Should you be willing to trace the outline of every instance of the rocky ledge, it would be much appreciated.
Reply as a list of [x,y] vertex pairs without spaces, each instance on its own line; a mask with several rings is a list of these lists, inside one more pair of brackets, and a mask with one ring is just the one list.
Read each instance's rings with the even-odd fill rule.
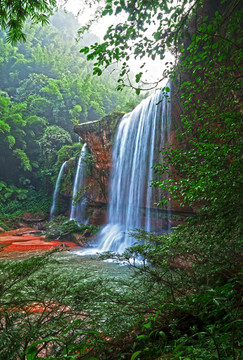
[[114,136],[115,130],[119,122],[124,115],[124,112],[115,112],[115,111],[110,114],[106,116],[101,119],[80,124],[74,126],[74,132],[78,134],[84,141],[88,146],[90,149],[89,142],[89,136],[87,135],[92,134],[98,136],[102,140],[103,146],[108,141],[110,142]]
[[48,251],[56,249],[70,248],[74,248],[78,245],[76,243],[69,241],[64,241],[66,242],[56,240],[48,241],[45,238],[45,236],[38,236],[34,235],[37,231],[33,228],[22,228],[18,229],[9,231],[2,231],[0,234],[0,259],[12,258],[16,258],[27,257],[35,255],[41,251]]

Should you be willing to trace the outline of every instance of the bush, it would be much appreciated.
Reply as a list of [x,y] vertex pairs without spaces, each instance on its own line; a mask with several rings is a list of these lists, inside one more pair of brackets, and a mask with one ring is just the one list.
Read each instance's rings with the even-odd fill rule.
[[36,191],[33,186],[29,186],[28,189],[24,190],[25,194],[24,198],[15,198],[14,200],[5,202],[0,202],[0,226],[4,228],[5,230],[9,230],[16,227],[21,220],[22,216],[24,212],[37,213],[43,212],[41,213],[49,214],[50,206],[52,201],[51,197],[41,191]]
[[81,233],[81,234],[85,232],[85,230],[90,230],[93,234],[97,232],[99,228],[98,226],[90,225],[82,225],[78,224],[75,220],[69,220],[64,216],[61,215],[54,218],[54,219],[47,223],[46,228],[46,238],[49,239],[65,239],[70,237],[68,236],[74,233]]

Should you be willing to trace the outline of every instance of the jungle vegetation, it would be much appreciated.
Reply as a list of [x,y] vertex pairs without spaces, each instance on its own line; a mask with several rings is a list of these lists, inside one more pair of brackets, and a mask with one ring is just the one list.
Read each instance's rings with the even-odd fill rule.
[[[49,254],[44,258],[34,258],[15,263],[1,263],[1,278],[5,280],[5,285],[1,286],[1,359],[131,359],[172,359],[189,360],[240,359],[242,352],[242,321],[241,316],[242,294],[242,219],[241,195],[242,173],[242,29],[242,1],[214,1],[196,0],[165,1],[131,0],[106,0],[102,15],[125,13],[128,18],[118,25],[109,28],[104,42],[85,46],[82,51],[90,60],[95,61],[95,73],[101,80],[104,71],[115,59],[124,59],[118,82],[119,89],[126,88],[127,65],[130,50],[138,57],[163,57],[167,48],[171,49],[175,56],[175,67],[169,65],[167,73],[177,85],[183,109],[181,128],[173,145],[162,149],[165,161],[156,167],[158,175],[164,172],[169,174],[167,180],[154,182],[154,186],[168,190],[173,201],[193,207],[195,214],[184,225],[180,225],[169,234],[160,236],[142,231],[135,232],[138,242],[123,255],[107,254],[106,257],[125,261],[134,269],[134,274],[129,281],[93,278],[68,271],[63,273]],[[42,303],[44,311],[35,316],[24,306],[34,307],[34,303]],[[154,23],[158,26],[151,38],[144,36],[144,28]],[[135,77],[135,90],[139,93],[142,88],[141,80],[143,75],[142,70]],[[143,258],[143,265],[137,265],[133,258]],[[54,88],[45,84],[46,91]],[[167,200],[160,198],[158,204]],[[5,124],[4,135],[8,130]]]
[[32,25],[28,19],[22,27],[27,41],[10,44],[5,32],[1,30],[0,37],[1,58],[0,63],[0,205],[0,225],[6,229],[19,219],[23,211],[40,211],[49,212],[51,198],[58,172],[63,162],[71,158],[79,155],[82,144],[78,144],[78,138],[72,130],[75,124],[99,119],[114,110],[123,111],[129,111],[141,100],[130,90],[123,92],[116,92],[116,70],[106,72],[105,76],[101,78],[93,78],[92,73],[93,65],[87,63],[79,51],[82,44],[90,44],[98,39],[95,35],[88,33],[84,36],[80,45],[74,40],[80,25],[74,15],[61,10],[50,18],[50,24],[43,27],[39,24]]

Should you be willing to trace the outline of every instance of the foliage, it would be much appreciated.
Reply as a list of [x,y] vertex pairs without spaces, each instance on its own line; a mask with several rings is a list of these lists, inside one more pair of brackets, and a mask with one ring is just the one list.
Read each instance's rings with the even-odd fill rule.
[[[22,261],[6,262],[1,261],[0,268],[0,281],[2,285],[0,295],[0,325],[1,329],[0,350],[0,358],[12,360],[23,359],[34,359],[35,355],[50,358],[54,357],[61,358],[75,359],[77,352],[83,354],[87,353],[90,346],[87,339],[98,332],[92,330],[86,321],[87,315],[84,310],[79,305],[75,306],[75,302],[70,303],[70,296],[83,291],[87,293],[88,287],[85,282],[90,276],[86,273],[80,274],[75,270],[75,275],[67,269],[66,276],[61,269],[58,261],[50,258],[50,253],[41,257],[37,257]],[[45,278],[46,274],[49,278],[47,282]]]
[[12,185],[11,184],[8,188],[7,184],[1,181],[0,184],[1,203],[5,203],[8,201],[14,201],[15,199],[19,200],[26,199],[27,197],[27,190],[22,189],[18,189],[18,188]]
[[[1,82],[0,97],[0,153],[5,155],[0,157],[0,180],[19,188],[27,189],[27,183],[50,194],[54,186],[53,181],[59,172],[61,158],[67,158],[69,152],[71,157],[77,156],[78,148],[71,150],[67,148],[66,154],[58,155],[58,151],[65,145],[70,146],[77,139],[72,129],[73,125],[72,121],[80,123],[95,120],[116,108],[128,110],[139,102],[139,98],[128,90],[122,94],[115,93],[116,81],[116,75],[107,72],[102,79],[96,79],[92,77],[92,67],[86,63],[79,51],[80,46],[74,41],[75,33],[79,27],[79,23],[72,14],[61,11],[50,17],[50,25],[43,27],[39,24],[33,25],[31,19],[25,22],[24,27],[20,15],[17,22],[11,25],[16,27],[15,32],[25,32],[26,42],[17,42],[14,46],[7,41],[5,31],[0,32],[0,78]],[[11,15],[15,16],[15,11],[20,11],[23,4],[15,2],[2,1],[0,7],[3,12],[2,22],[7,16],[11,22]],[[23,9],[23,18],[34,7],[37,11],[31,16],[46,16],[32,4],[25,2]],[[92,34],[88,32],[80,42],[87,45],[99,39]],[[9,12],[12,5],[13,13]],[[49,3],[45,3],[46,9]],[[43,5],[40,0],[39,5]]]
[[75,233],[79,233],[83,234],[86,230],[90,230],[93,234],[97,232],[99,228],[98,226],[90,225],[82,225],[78,223],[74,220],[67,220],[66,216],[59,215],[49,222],[47,223],[46,228],[46,235],[47,239],[63,239],[67,238],[70,234]]
[[[123,351],[134,350],[135,355],[138,351],[140,359],[156,359],[161,356],[165,358],[180,359],[236,359],[240,352],[241,322],[239,318],[241,290],[241,258],[236,256],[241,250],[241,243],[239,238],[233,242],[223,241],[220,235],[213,234],[205,242],[208,226],[207,222],[199,229],[192,229],[191,223],[170,234],[159,236],[142,231],[130,235],[141,240],[121,256],[107,254],[105,258],[110,257],[126,262],[136,269],[135,276],[139,285],[135,292],[138,297],[136,304],[130,302],[130,307],[136,308],[137,313],[144,313],[143,319],[136,328],[136,333],[133,339],[133,345],[124,345]],[[141,259],[141,265],[136,259]]]
[[22,4],[16,0],[12,1],[2,0],[0,6],[0,25],[2,29],[7,29],[8,33],[7,37],[8,41],[15,42],[19,40],[25,40],[26,38],[22,30],[25,22],[30,16],[33,23],[41,22],[43,24],[48,24],[48,18],[52,13],[56,5],[56,0],[52,0],[46,1],[40,0],[34,1],[28,0]]
[[[205,252],[206,245],[195,237],[196,241],[192,250],[187,238],[185,241],[175,233],[158,237],[150,233],[140,232],[132,235],[143,241],[144,245],[138,244],[117,259],[127,262],[134,270],[128,278],[102,277],[102,271],[93,272],[83,264],[84,270],[80,271],[80,262],[74,270],[69,258],[63,263],[54,256],[52,260],[45,256],[43,260],[30,259],[17,262],[1,263],[0,275],[6,285],[1,290],[1,317],[3,326],[4,319],[8,319],[1,341],[1,354],[8,352],[8,359],[18,359],[24,351],[29,352],[45,348],[44,358],[58,358],[63,356],[64,347],[72,354],[73,350],[81,352],[87,349],[93,349],[84,358],[91,356],[100,359],[134,359],[138,353],[140,359],[156,359],[160,357],[176,359],[234,359],[240,355],[240,322],[239,317],[241,292],[240,279],[240,259],[233,255],[238,251],[232,243],[227,249],[221,248],[223,264],[208,257],[208,263],[201,257]],[[215,270],[215,264],[219,267],[220,277]],[[145,260],[139,264],[137,260],[139,256]],[[225,266],[231,271],[226,274],[223,270]],[[39,303],[39,311],[34,310]],[[182,261],[177,263],[178,256]],[[13,331],[14,327],[18,332]]]
[[[178,80],[183,108],[182,127],[174,144],[163,149],[163,162],[156,167],[157,175],[169,174],[166,180],[155,181],[154,185],[170,193],[169,201],[177,202],[181,206],[192,206],[196,214],[186,225],[178,227],[172,234],[159,237],[141,232],[135,236],[145,243],[132,247],[120,260],[124,259],[139,270],[137,276],[144,274],[139,280],[147,287],[146,303],[135,310],[145,313],[144,322],[140,327],[140,332],[133,344],[133,358],[220,359],[237,359],[240,355],[240,324],[239,318],[240,296],[240,268],[242,248],[241,241],[242,214],[240,197],[242,178],[242,165],[241,158],[242,140],[240,136],[242,129],[241,99],[242,77],[242,32],[241,27],[242,11],[238,1],[223,4],[218,3],[202,9],[196,0],[188,9],[187,2],[169,6],[167,2],[155,2],[135,1],[119,2],[107,1],[103,15],[110,14],[124,10],[128,15],[128,19],[121,24],[109,28],[104,43],[82,49],[89,59],[97,59],[97,68],[95,72],[99,75],[111,62],[119,58],[125,58],[119,88],[125,85],[124,77],[128,74],[127,63],[131,49],[129,42],[132,36],[136,56],[163,56],[167,46],[181,56],[173,78]],[[153,32],[153,42],[142,34],[145,25],[150,24],[156,17],[159,21],[158,31]],[[143,259],[143,265],[139,267],[133,264],[134,258]],[[158,204],[165,203],[168,199],[158,199]],[[163,10],[171,15],[165,18],[162,13]],[[136,80],[140,80],[143,74],[139,73]]]
[[41,191],[36,191],[31,185],[24,189],[17,188],[12,185],[8,185],[0,181],[0,185],[1,189],[0,192],[1,196],[0,207],[0,226],[6,230],[10,230],[12,228],[16,228],[21,221],[22,216],[24,212],[28,212],[35,213],[41,212],[49,216],[49,211],[51,204],[52,198],[45,193]]
[[[1,297],[2,357],[12,359],[28,357],[38,358],[39,340],[45,352],[52,344],[53,353],[45,353],[46,358],[72,358],[76,350],[82,352],[91,347],[93,351],[88,354],[82,353],[83,358],[96,357],[100,359],[164,359],[227,360],[240,358],[242,330],[239,317],[242,294],[241,259],[242,250],[241,237],[242,215],[240,208],[240,187],[242,170],[240,160],[242,143],[239,135],[242,130],[240,120],[241,63],[242,59],[240,28],[241,13],[238,1],[225,2],[226,11],[216,1],[208,18],[200,7],[201,1],[171,3],[167,1],[119,1],[107,0],[103,15],[125,11],[128,16],[128,21],[109,28],[105,41],[83,49],[90,59],[98,57],[93,72],[100,75],[104,67],[124,56],[124,63],[119,81],[120,87],[124,86],[130,47],[134,47],[136,58],[143,56],[147,52],[150,57],[163,56],[168,46],[178,55],[183,54],[178,67],[183,71],[180,75],[184,113],[182,117],[184,127],[174,146],[163,148],[164,162],[157,167],[158,176],[166,171],[170,175],[166,181],[158,181],[154,185],[169,190],[171,199],[182,205],[186,204],[194,208],[195,216],[169,234],[159,236],[141,231],[133,234],[140,242],[129,249],[121,256],[110,254],[106,256],[127,262],[135,271],[134,276],[126,280],[91,278],[89,268],[86,274],[81,276],[78,270],[69,272],[70,263],[64,270],[55,263],[52,267],[45,268],[46,260],[30,260],[6,264],[1,262]],[[61,98],[54,83],[42,77],[44,92],[58,102]],[[54,230],[60,235],[76,228],[76,224],[67,222],[62,218]],[[81,94],[85,82],[91,84],[93,80],[88,75],[83,83],[78,79],[68,84]],[[22,308],[27,305],[34,309],[33,301],[45,305],[39,317]],[[47,53],[39,48],[35,48],[35,59],[49,66]],[[156,19],[158,25],[151,38],[144,36],[144,26],[151,26]],[[68,110],[79,104],[85,117],[88,112],[78,96]],[[24,126],[25,120],[15,110],[10,118]],[[4,135],[9,135],[10,127],[3,125]],[[46,303],[46,299],[52,299],[55,305],[54,310],[50,302]],[[143,75],[139,72],[135,80],[141,81]],[[16,50],[8,48],[11,54],[16,56]],[[17,305],[21,311],[10,310]],[[64,311],[63,305],[69,307],[68,313]],[[194,24],[192,30],[187,20]],[[34,104],[43,99],[35,98]],[[13,89],[14,76],[10,81]],[[86,100],[90,96],[88,87]],[[140,90],[139,81],[135,87]],[[158,198],[158,203],[166,200]],[[134,42],[130,46],[130,37]]]
[[21,165],[25,171],[27,170],[31,171],[32,170],[29,159],[28,158],[24,151],[20,149],[15,149],[13,152],[13,153],[16,157],[20,159],[21,163]]
[[61,148],[64,144],[70,143],[72,142],[70,134],[62,128],[55,125],[47,127],[46,126],[45,132],[39,142],[42,152],[47,162],[50,162],[53,157],[56,157],[57,150]]
[[66,161],[72,158],[79,157],[83,144],[79,143],[74,143],[71,145],[64,145],[58,150],[57,155],[57,161],[55,165],[59,170],[64,161]]
[[78,204],[81,201],[86,198],[87,198],[88,194],[88,190],[89,191],[91,187],[90,183],[89,185],[83,187],[79,189],[73,199],[72,203],[74,206]]
[[[189,1],[182,0],[175,3],[168,1],[152,1],[142,0],[136,1],[132,0],[124,1],[105,0],[101,17],[102,18],[108,15],[122,15],[122,22],[109,26],[102,43],[97,42],[90,46],[86,46],[81,49],[81,52],[87,55],[87,60],[96,60],[94,65],[93,74],[100,76],[104,70],[115,62],[122,61],[118,82],[118,90],[122,89],[126,86],[132,86],[139,95],[141,89],[144,90],[150,89],[160,84],[162,80],[166,79],[173,70],[174,66],[173,61],[169,61],[165,63],[165,69],[161,78],[157,80],[155,84],[147,84],[143,80],[145,74],[143,70],[146,62],[145,57],[155,60],[155,58],[164,59],[168,48],[175,56],[175,63],[177,62],[179,53],[179,46],[187,30],[186,25],[191,16],[195,13],[203,2],[199,0]],[[129,66],[129,61],[134,58],[136,60],[142,59],[143,61],[134,77],[134,81],[132,81]]]

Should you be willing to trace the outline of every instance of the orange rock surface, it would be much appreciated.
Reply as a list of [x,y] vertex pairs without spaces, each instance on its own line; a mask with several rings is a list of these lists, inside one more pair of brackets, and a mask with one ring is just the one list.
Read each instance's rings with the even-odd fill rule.
[[[18,230],[8,231],[0,233],[0,247],[2,247],[2,251],[7,252],[12,252],[19,251],[21,252],[37,250],[45,251],[54,249],[60,247],[68,247],[68,248],[77,246],[75,243],[69,242],[63,242],[55,240],[51,241],[45,241],[45,236],[34,236],[30,234],[23,232],[23,229],[20,230],[23,235],[19,235]],[[25,232],[34,230],[32,229],[25,229]]]

